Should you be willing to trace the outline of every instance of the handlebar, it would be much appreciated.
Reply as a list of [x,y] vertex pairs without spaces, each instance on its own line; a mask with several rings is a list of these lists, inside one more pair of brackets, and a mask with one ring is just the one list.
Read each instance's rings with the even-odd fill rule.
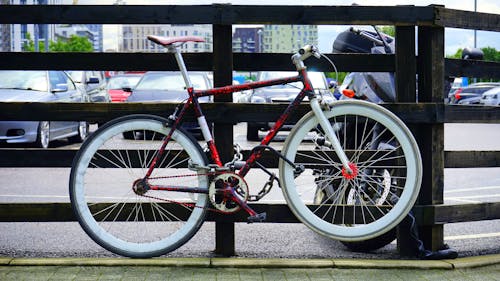
[[312,45],[307,45],[299,49],[298,53],[294,54],[292,57],[292,61],[298,70],[306,69],[305,68],[305,66],[303,62],[304,61],[311,56],[313,56],[317,58],[321,58],[321,54],[316,46]]
[[351,32],[361,36],[373,42],[377,45],[382,46],[384,45],[382,40],[379,39],[374,37],[373,36],[372,34],[366,31],[358,29],[356,29],[353,27],[352,27],[348,30]]

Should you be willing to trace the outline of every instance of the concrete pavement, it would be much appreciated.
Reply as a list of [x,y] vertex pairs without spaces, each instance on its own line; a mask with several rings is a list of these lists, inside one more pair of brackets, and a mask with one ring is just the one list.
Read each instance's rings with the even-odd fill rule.
[[429,261],[423,260],[383,260],[361,259],[264,259],[242,258],[165,258],[143,259],[109,258],[0,258],[0,280],[124,280],[270,280],[453,280],[500,280],[500,255],[481,256],[460,258],[452,260]]

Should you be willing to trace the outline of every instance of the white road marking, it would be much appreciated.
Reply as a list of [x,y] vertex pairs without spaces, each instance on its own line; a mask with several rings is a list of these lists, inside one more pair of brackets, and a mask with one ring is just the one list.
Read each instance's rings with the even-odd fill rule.
[[5,195],[0,195],[0,197],[4,197],[25,198],[69,198],[69,195],[64,196],[58,195],[12,195],[6,194],[8,195],[3,194]]
[[496,232],[492,233],[485,233],[473,234],[463,235],[449,236],[445,236],[444,239],[449,241],[452,240],[461,240],[472,239],[487,238],[500,237],[500,232]]
[[486,186],[482,187],[474,187],[457,189],[449,190],[445,190],[444,192],[445,194],[450,193],[463,192],[467,192],[483,190],[498,189],[500,189],[500,186]]

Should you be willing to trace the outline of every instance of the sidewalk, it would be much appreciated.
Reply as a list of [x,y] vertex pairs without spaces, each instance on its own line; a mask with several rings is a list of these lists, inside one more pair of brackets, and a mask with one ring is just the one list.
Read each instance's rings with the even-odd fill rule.
[[348,280],[500,280],[500,255],[483,256],[460,258],[453,260],[430,261],[416,260],[379,260],[357,259],[260,259],[238,258],[166,258],[144,259],[109,258],[0,258],[0,280],[116,280],[218,280]]

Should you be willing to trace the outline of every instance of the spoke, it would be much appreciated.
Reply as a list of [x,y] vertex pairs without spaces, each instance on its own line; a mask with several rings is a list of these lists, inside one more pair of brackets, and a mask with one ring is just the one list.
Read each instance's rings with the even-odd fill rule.
[[[178,221],[181,221],[181,219],[176,216],[171,212],[166,209],[162,206],[158,204],[156,204],[156,205],[158,209],[163,211],[163,213],[168,220],[171,221],[172,221],[167,215],[167,214],[171,216],[173,218]],[[190,210],[192,209],[187,209]]]

